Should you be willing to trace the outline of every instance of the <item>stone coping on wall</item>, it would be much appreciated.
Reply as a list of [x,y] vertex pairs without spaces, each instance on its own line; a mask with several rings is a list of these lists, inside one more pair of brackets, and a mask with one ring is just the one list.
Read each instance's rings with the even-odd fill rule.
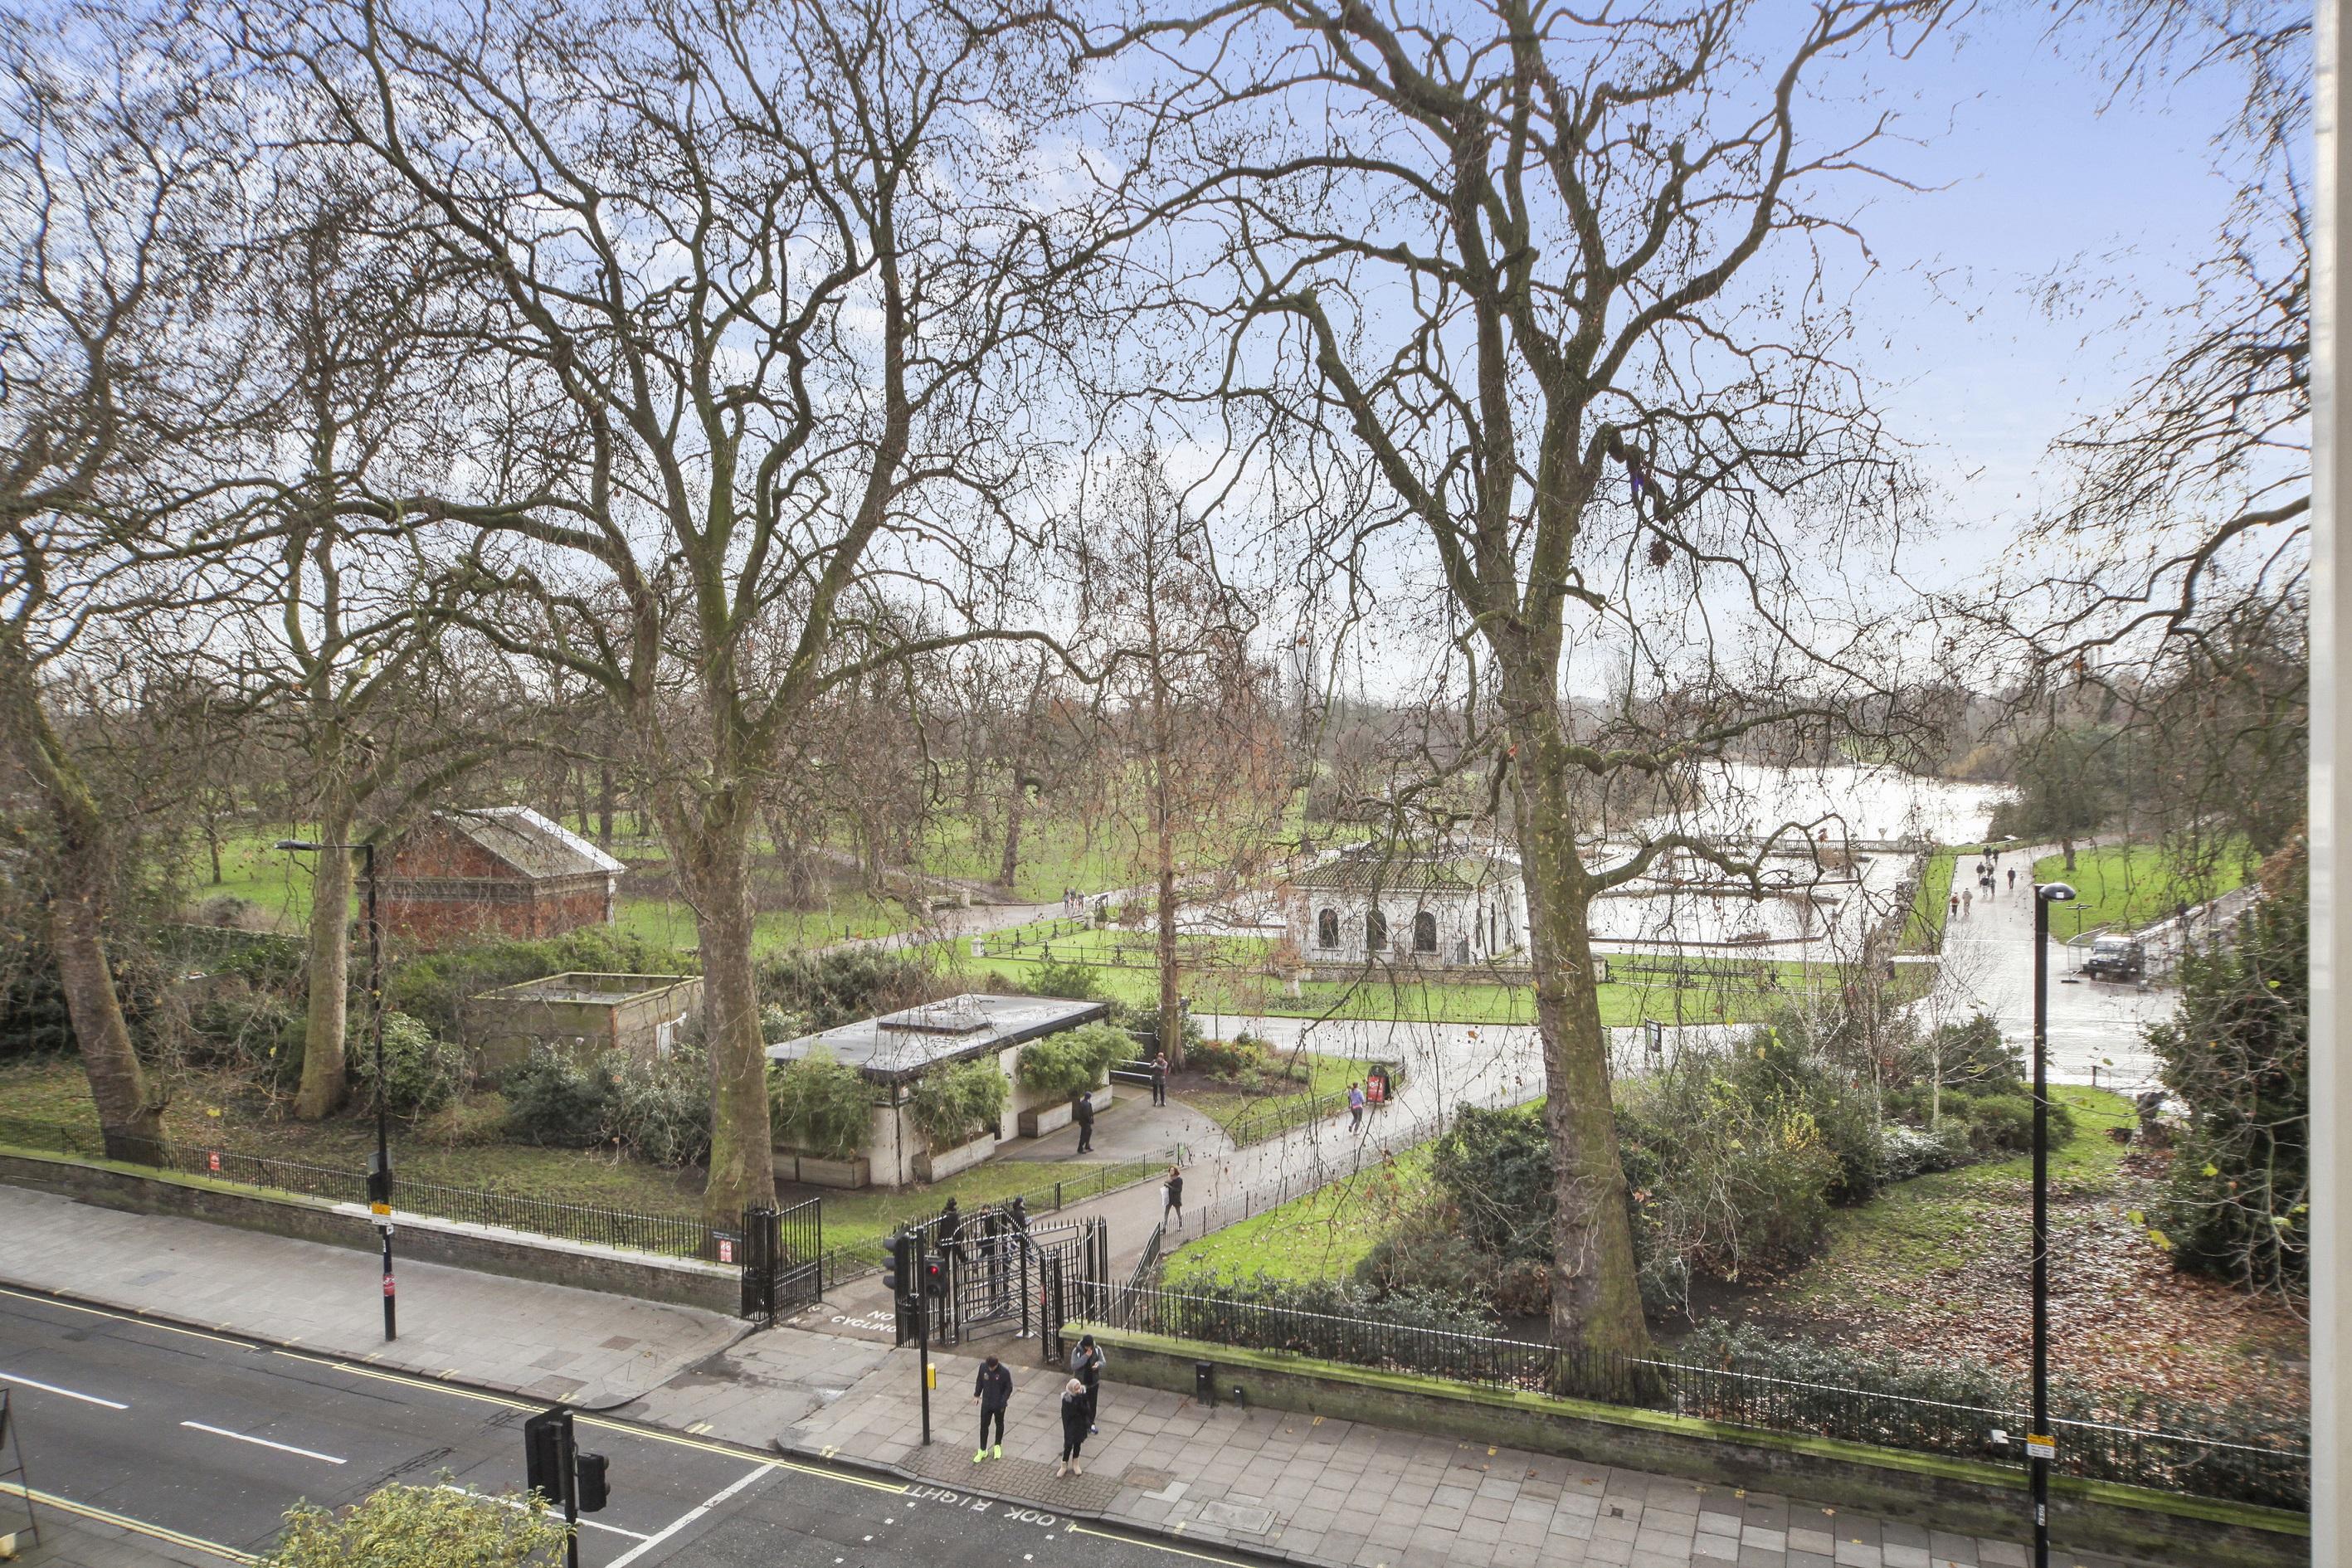
[[[1975,1534],[2015,1530],[2029,1486],[2025,1471],[1987,1462],[1739,1426],[1670,1413],[1449,1382],[1437,1378],[1320,1361],[1305,1355],[1213,1344],[1075,1322],[1065,1332],[1092,1331],[1111,1353],[1107,1376],[1186,1394],[1193,1391],[1195,1363],[1211,1363],[1220,1388],[1239,1382],[1252,1405],[1454,1436],[1603,1463],[1778,1492],[1820,1504],[1861,1508],[1932,1528]],[[2290,1510],[2053,1474],[2053,1538],[2085,1549],[2242,1568],[2284,1568],[2308,1561],[2310,1518]]]

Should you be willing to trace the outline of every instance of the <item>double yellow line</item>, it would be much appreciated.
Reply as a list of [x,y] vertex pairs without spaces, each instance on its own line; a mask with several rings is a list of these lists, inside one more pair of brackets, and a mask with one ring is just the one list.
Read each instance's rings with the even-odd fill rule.
[[257,1565],[264,1560],[251,1553],[53,1494],[0,1481],[0,1494],[25,1499],[38,1506],[108,1525],[135,1534],[205,1553],[234,1564]]

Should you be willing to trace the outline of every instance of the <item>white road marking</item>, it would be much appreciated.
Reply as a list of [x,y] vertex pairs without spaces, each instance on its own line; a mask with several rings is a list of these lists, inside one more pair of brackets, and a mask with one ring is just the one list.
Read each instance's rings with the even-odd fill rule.
[[127,1405],[44,1383],[0,1370],[0,1384],[8,1384],[39,1390],[71,1399],[120,1411],[129,1409]]
[[[457,1492],[502,1505],[520,1511],[530,1511],[528,1505],[520,1500],[495,1495],[444,1482],[439,1489]],[[583,1517],[577,1521],[583,1528],[593,1528],[642,1542],[651,1540],[646,1534]],[[560,1521],[562,1515],[560,1508],[551,1510],[547,1517]]]
[[180,1425],[184,1427],[340,1466],[348,1462],[343,1458],[193,1421],[183,1421]]
[[749,1472],[614,1561],[607,1568],[627,1568],[651,1549],[772,1472],[772,1467],[763,1465]]

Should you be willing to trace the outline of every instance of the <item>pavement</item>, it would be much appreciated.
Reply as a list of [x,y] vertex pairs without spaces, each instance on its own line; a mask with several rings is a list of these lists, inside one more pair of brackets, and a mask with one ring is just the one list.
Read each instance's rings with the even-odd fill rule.
[[[402,1338],[381,1343],[375,1260],[367,1254],[177,1219],[130,1215],[0,1186],[0,1275],[26,1289],[0,1289],[0,1381],[16,1387],[31,1483],[57,1499],[227,1548],[230,1554],[181,1558],[159,1540],[74,1542],[69,1551],[144,1550],[164,1562],[235,1563],[258,1548],[296,1498],[345,1501],[386,1480],[437,1474],[495,1491],[520,1485],[520,1415],[547,1400],[545,1378],[578,1376],[613,1406],[587,1420],[613,1452],[616,1508],[588,1533],[591,1565],[818,1562],[824,1543],[846,1564],[1166,1563],[1169,1548],[1214,1562],[1279,1560],[1338,1568],[1738,1565],[1742,1568],[2010,1568],[2025,1561],[2015,1542],[1946,1536],[1790,1500],[1370,1426],[1224,1407],[1118,1384],[1115,1363],[1084,1480],[1051,1475],[1060,1434],[1034,1341],[998,1340],[1020,1384],[1004,1460],[971,1464],[970,1360],[936,1352],[935,1444],[923,1447],[914,1353],[821,1321],[755,1333],[714,1314],[419,1264],[402,1268]],[[933,1506],[963,1526],[942,1538],[912,1529],[910,1509]],[[142,1559],[95,1556],[86,1568],[148,1568]],[[2111,1568],[2106,1559],[2061,1552],[2057,1563]]]

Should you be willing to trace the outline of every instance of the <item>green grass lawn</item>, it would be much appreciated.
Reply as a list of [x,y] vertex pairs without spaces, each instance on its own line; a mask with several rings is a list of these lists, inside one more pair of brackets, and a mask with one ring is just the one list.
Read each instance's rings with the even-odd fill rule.
[[2225,849],[2209,875],[2180,873],[2171,863],[2164,847],[2152,844],[2110,845],[2077,851],[2075,869],[2067,871],[2063,853],[2036,859],[2032,871],[2037,882],[2066,881],[2076,889],[2078,899],[2070,905],[2053,906],[2053,930],[2063,938],[2104,928],[2134,931],[2172,914],[2179,902],[2194,906],[2238,888],[2246,880],[2245,856]]
[[[753,948],[755,957],[794,949],[814,949],[846,940],[890,935],[911,928],[912,918],[901,904],[877,900],[861,894],[837,894],[823,908],[813,910],[766,911],[754,918]],[[621,896],[617,900],[614,928],[662,946],[691,949],[698,946],[692,911],[685,903],[667,898]]]
[[1939,949],[1948,910],[1948,900],[1959,851],[1952,848],[1935,848],[1930,853],[1915,895],[1911,914],[1906,925],[1900,950],[1905,952],[1934,952]]
[[1286,1112],[1300,1109],[1316,1096],[1339,1095],[1365,1069],[1362,1062],[1310,1052],[1304,1058],[1310,1076],[1308,1082],[1278,1093],[1252,1094],[1217,1086],[1213,1079],[1181,1078],[1171,1083],[1171,1095],[1231,1131],[1245,1118],[1261,1124],[1270,1117],[1273,1125],[1284,1125]]
[[1169,1257],[1162,1278],[1174,1289],[1212,1273],[1229,1280],[1248,1279],[1261,1273],[1286,1281],[1347,1277],[1382,1237],[1392,1233],[1400,1216],[1430,1201],[1429,1151],[1423,1146],[1185,1246]]

